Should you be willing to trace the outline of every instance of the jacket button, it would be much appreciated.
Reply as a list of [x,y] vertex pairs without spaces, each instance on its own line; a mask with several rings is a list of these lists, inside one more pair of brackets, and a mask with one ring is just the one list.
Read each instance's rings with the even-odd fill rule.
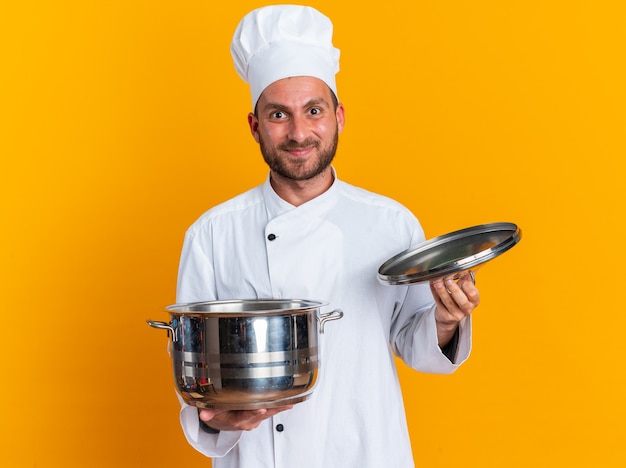
[[269,241],[273,241],[275,240],[277,236],[276,235],[272,233],[267,236],[267,238]]
[[276,431],[281,432],[285,431],[284,430],[284,428],[283,424],[278,424],[276,427]]

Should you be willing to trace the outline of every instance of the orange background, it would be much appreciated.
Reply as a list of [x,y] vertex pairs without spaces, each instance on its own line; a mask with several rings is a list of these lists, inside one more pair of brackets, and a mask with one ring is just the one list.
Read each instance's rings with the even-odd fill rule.
[[[624,365],[623,236],[626,109],[626,10],[622,1],[388,1],[360,8],[329,0],[310,2],[333,19],[342,56],[338,85],[348,116],[335,165],[341,179],[396,198],[417,213],[430,237],[472,225],[497,221],[517,222],[525,232],[521,244],[477,272],[483,300],[474,317],[475,342],[471,359],[453,376],[421,375],[400,366],[417,466],[428,467],[626,466]],[[208,461],[188,446],[179,427],[165,333],[147,327],[145,318],[168,319],[163,307],[175,301],[176,270],[184,231],[207,208],[264,181],[267,171],[247,128],[248,89],[235,73],[227,48],[238,19],[263,1],[234,2],[137,0],[47,1],[3,1],[0,7],[0,156],[2,337],[1,341],[0,462],[5,467],[129,467],[210,466]]]

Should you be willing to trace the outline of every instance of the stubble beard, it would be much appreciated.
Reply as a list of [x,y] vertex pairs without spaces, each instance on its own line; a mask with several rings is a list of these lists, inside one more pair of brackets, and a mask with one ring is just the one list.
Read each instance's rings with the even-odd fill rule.
[[[271,171],[284,178],[296,181],[302,181],[312,179],[326,170],[332,162],[336,153],[338,142],[338,131],[336,131],[330,143],[325,147],[321,147],[320,141],[306,140],[300,143],[294,142],[290,142],[274,147],[265,143],[262,137],[259,137],[260,149],[264,159]],[[287,156],[281,157],[281,152],[286,152],[293,149],[310,147],[312,146],[317,150],[318,155],[315,161],[294,159]]]

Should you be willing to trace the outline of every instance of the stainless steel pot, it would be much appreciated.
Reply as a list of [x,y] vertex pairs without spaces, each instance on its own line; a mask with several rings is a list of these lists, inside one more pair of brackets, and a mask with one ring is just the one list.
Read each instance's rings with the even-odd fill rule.
[[151,327],[168,330],[172,343],[171,355],[177,390],[187,404],[202,408],[237,409],[269,408],[297,403],[306,400],[312,392],[318,378],[318,333],[324,333],[324,323],[342,318],[343,312],[339,309],[320,314],[320,308],[326,304],[318,301],[291,299],[258,299],[203,302],[173,305],[166,308],[170,314],[171,322],[147,321]]

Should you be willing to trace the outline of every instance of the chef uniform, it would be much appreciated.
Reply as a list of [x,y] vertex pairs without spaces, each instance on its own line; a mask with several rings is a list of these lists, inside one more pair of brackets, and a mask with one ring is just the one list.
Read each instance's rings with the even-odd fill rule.
[[[265,183],[205,212],[186,232],[180,264],[176,302],[266,298],[305,299],[328,302],[321,312],[342,309],[344,318],[327,323],[320,337],[320,365],[318,382],[310,398],[264,421],[255,430],[209,433],[200,426],[197,409],[182,402],[181,424],[188,442],[197,450],[213,459],[214,468],[406,468],[414,465],[394,353],[408,365],[423,372],[451,373],[470,355],[471,319],[462,320],[452,354],[446,355],[438,345],[434,315],[435,305],[428,285],[388,286],[377,281],[377,268],[390,257],[425,240],[423,230],[413,214],[397,202],[340,181],[333,168],[334,182],[325,193],[297,207],[278,197],[267,178]],[[339,52],[331,45],[332,23],[313,8],[287,5],[256,9],[241,21],[231,47],[238,71],[251,86],[253,106],[266,85],[289,76],[315,76],[325,81],[336,94],[334,76],[338,69]],[[419,392],[406,397],[419,400]]]

